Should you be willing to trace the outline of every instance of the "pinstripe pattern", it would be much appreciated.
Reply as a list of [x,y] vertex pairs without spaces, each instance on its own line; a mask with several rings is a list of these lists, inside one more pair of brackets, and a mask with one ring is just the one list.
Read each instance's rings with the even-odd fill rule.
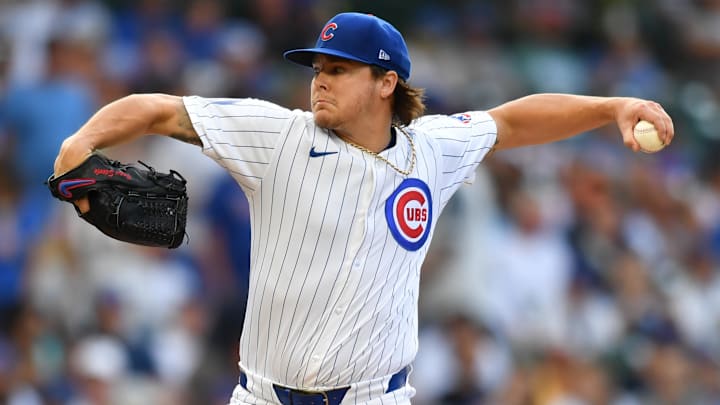
[[[421,265],[430,241],[415,251],[405,250],[391,235],[384,211],[386,201],[404,179],[385,163],[350,146],[328,131],[315,126],[310,112],[288,110],[270,103],[251,99],[208,99],[189,96],[183,100],[203,144],[203,152],[227,169],[246,192],[252,213],[251,275],[247,314],[240,344],[241,366],[249,375],[248,390],[233,395],[235,403],[264,403],[276,401],[271,383],[311,390],[353,385],[344,403],[393,403],[407,401],[413,389],[382,395],[389,376],[411,363],[417,350],[417,303]],[[495,143],[495,124],[485,112],[471,112],[469,123],[447,116],[427,116],[416,121],[408,129],[415,141],[418,162],[411,176],[426,182],[435,204],[430,233],[445,204],[462,183],[474,180],[474,169]],[[381,154],[399,167],[406,167],[410,152],[408,142],[398,135],[396,145]],[[318,152],[338,152],[318,157],[308,155],[313,146]]]

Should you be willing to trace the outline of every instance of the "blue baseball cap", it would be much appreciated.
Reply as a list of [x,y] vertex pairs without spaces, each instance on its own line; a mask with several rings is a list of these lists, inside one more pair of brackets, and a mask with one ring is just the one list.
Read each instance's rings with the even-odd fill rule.
[[396,71],[400,78],[407,81],[410,75],[411,65],[406,44],[400,32],[388,22],[373,15],[358,13],[341,13],[329,20],[321,32],[314,48],[298,49],[286,51],[283,56],[288,60],[306,66],[312,67],[312,59],[315,54],[322,54],[335,56],[360,62],[371,65],[376,65],[386,69]]

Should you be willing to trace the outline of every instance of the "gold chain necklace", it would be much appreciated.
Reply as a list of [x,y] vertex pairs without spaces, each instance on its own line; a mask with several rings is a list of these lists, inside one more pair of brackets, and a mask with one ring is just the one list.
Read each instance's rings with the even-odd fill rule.
[[348,140],[340,138],[348,144],[363,152],[367,153],[384,162],[392,168],[399,173],[404,176],[409,176],[413,172],[416,161],[416,157],[415,146],[411,136],[401,127],[396,126],[394,127],[403,133],[408,140],[410,145],[411,153],[410,164],[407,170],[403,170],[399,168],[389,160],[382,156],[380,154],[360,145],[354,143]]

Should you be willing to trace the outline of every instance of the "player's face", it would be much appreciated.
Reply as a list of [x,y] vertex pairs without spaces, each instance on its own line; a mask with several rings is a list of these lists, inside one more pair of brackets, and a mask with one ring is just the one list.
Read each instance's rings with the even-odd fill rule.
[[316,124],[321,127],[336,130],[346,128],[355,121],[367,119],[372,112],[371,105],[377,96],[378,88],[378,82],[373,76],[369,65],[345,59],[322,55],[317,55],[313,62],[314,74],[311,87],[311,104]]

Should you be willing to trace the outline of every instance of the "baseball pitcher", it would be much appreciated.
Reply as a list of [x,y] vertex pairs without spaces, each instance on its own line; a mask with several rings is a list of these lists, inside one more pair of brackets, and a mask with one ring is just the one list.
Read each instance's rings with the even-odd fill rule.
[[[538,94],[515,100],[486,111],[468,111],[450,115],[424,115],[423,90],[410,86],[411,62],[403,37],[391,24],[375,16],[344,12],[332,18],[321,30],[314,47],[285,52],[285,59],[312,68],[311,111],[291,110],[264,100],[186,97],[157,94],[131,95],[103,107],[79,131],[64,141],[55,163],[55,178],[78,167],[100,149],[149,134],[162,134],[199,146],[203,152],[227,169],[248,197],[252,218],[251,276],[247,312],[239,347],[239,380],[229,404],[409,404],[415,392],[409,377],[417,346],[418,322],[417,309],[420,272],[437,220],[449,200],[461,184],[473,181],[475,168],[492,151],[561,140],[612,123],[618,125],[624,144],[636,152],[640,148],[632,135],[634,125],[642,119],[654,124],[664,145],[673,140],[673,121],[658,103],[634,98],[610,98],[555,94]],[[84,216],[97,208],[92,191],[82,195],[83,183],[75,183],[73,202]]]

